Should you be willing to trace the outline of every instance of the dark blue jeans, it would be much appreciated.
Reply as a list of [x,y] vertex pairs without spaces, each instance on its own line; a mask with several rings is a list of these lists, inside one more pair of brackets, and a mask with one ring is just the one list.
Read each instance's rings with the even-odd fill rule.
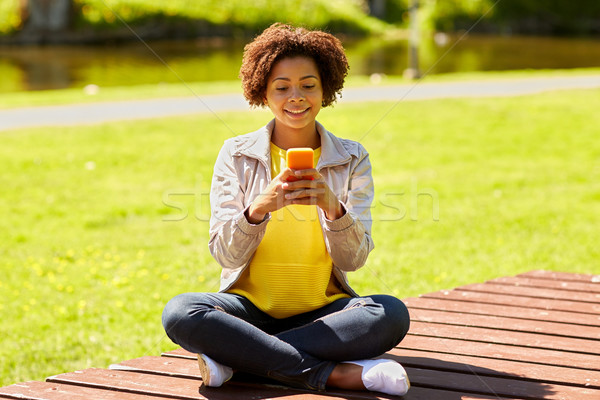
[[185,293],[175,297],[166,306],[163,312],[162,320],[166,333],[172,341],[191,352],[205,354],[216,361],[233,369],[274,379],[291,386],[316,390],[325,390],[327,379],[338,362],[376,357],[391,349],[401,341],[408,331],[410,318],[406,306],[395,297],[384,295],[340,299],[320,309],[283,319],[276,319],[261,311],[243,296],[226,293]]

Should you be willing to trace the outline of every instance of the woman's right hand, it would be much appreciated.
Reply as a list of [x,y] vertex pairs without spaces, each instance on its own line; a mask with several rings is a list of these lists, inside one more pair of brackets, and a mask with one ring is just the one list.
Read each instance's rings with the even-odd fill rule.
[[285,198],[285,194],[290,192],[283,187],[287,182],[287,178],[291,176],[295,176],[292,169],[286,168],[272,180],[264,191],[256,197],[246,212],[246,218],[250,223],[255,224],[262,222],[267,214],[282,208],[292,203],[292,201]]

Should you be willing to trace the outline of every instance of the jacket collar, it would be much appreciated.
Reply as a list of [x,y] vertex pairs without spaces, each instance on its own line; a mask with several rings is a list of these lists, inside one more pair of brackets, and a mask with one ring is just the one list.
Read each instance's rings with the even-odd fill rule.
[[[246,139],[238,141],[238,147],[236,153],[261,160],[268,166],[270,162],[270,138],[275,125],[275,118],[268,123],[268,124],[256,131],[240,137]],[[317,120],[316,127],[321,139],[321,156],[318,163],[317,170],[327,166],[339,165],[347,163],[351,159],[351,155],[346,149],[340,139],[327,130]]]

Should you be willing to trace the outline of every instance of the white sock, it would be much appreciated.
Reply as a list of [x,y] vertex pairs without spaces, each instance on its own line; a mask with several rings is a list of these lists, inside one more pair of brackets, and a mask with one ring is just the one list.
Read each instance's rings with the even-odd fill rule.
[[361,376],[363,383],[368,390],[380,392],[393,395],[403,395],[407,393],[410,387],[410,383],[406,372],[400,364],[392,360],[386,359],[377,359],[375,360],[366,360],[348,361],[345,363],[352,363],[363,367]]
[[219,387],[233,376],[233,371],[231,368],[218,363],[204,354],[199,354],[198,359],[201,376],[205,385],[211,387]]

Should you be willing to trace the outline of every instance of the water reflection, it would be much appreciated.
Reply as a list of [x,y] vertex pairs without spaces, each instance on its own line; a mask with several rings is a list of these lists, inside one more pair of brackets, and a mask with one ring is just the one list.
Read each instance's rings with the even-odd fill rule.
[[[150,44],[151,51],[141,43],[116,46],[76,47],[0,47],[0,92],[81,87],[92,83],[101,86],[123,86],[163,82],[233,80],[237,79],[244,43],[220,40],[206,41],[185,41],[155,42]],[[519,69],[539,69],[593,67],[600,67],[600,41],[589,39],[477,36],[473,35],[456,44],[457,37],[422,40],[420,52],[420,70],[432,74],[456,72]],[[401,76],[407,65],[407,41],[383,41],[379,38],[358,41],[344,41],[351,67],[350,75],[369,75],[376,73]]]

